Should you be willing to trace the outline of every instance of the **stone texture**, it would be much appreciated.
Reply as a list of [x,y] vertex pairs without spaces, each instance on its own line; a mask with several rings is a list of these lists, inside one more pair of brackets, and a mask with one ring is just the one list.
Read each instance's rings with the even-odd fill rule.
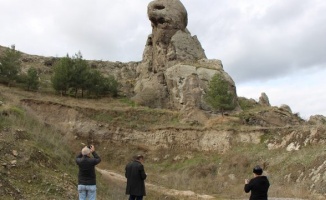
[[280,109],[287,111],[290,113],[292,113],[292,111],[290,107],[291,106],[285,105],[287,104],[282,104],[280,107]]
[[137,77],[134,89],[134,95],[132,99],[138,104],[143,105],[160,108],[167,108],[185,111],[184,116],[191,117],[190,121],[200,121],[204,119],[204,113],[197,116],[202,116],[201,119],[196,119],[193,111],[200,112],[203,110],[210,110],[203,99],[206,90],[210,81],[214,74],[218,73],[223,75],[230,85],[230,89],[236,95],[236,89],[235,84],[231,77],[224,71],[221,61],[216,59],[212,60],[208,60],[202,47],[196,36],[192,36],[187,29],[188,18],[186,9],[179,0],[156,0],[149,3],[148,8],[148,17],[151,22],[152,32],[148,37],[143,54],[143,60],[137,67]]
[[268,96],[263,92],[259,98],[259,104],[266,106],[271,106],[269,100]]
[[311,115],[308,121],[308,123],[316,125],[325,125],[326,123],[326,117],[322,115],[313,115],[312,117]]
[[201,67],[197,67],[192,65],[188,65],[178,64],[173,66],[166,70],[165,75],[168,88],[172,88],[169,91],[171,102],[175,108],[182,109],[186,107],[206,108],[208,107],[203,99],[203,95],[208,86],[210,79],[217,73],[221,74],[226,77],[230,84],[234,88],[233,92],[235,93],[235,84],[231,78],[228,74],[224,72],[218,62],[216,62],[216,68],[220,70]]
[[152,71],[157,72],[166,69],[167,65],[167,62],[177,60],[197,60],[202,58],[206,58],[205,54],[196,36],[192,37],[190,33],[186,28],[188,21],[187,11],[183,5],[179,0],[156,0],[149,3],[148,8],[148,17],[151,22],[152,30],[152,34],[149,35],[144,53],[144,61],[149,61],[152,65]]

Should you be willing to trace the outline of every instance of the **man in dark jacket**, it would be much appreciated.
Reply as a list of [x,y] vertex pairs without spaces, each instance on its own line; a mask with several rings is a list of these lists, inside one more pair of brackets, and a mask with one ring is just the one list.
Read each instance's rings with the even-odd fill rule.
[[146,196],[145,185],[144,179],[145,180],[147,176],[145,172],[143,164],[144,158],[142,155],[136,155],[135,160],[127,164],[125,168],[125,176],[127,179],[126,194],[129,195],[129,200],[142,200],[144,195],[145,196]]
[[[99,163],[101,162],[101,158],[99,157],[95,151],[95,148],[92,144],[91,146],[87,146],[83,148],[81,152],[77,155],[76,160],[77,165],[79,166],[78,181],[78,186],[79,200],[84,200],[88,197],[89,200],[96,200],[96,179],[95,166]],[[90,157],[92,153],[93,157]]]
[[254,178],[249,181],[248,179],[245,180],[245,184],[244,189],[246,193],[249,193],[251,190],[251,193],[250,200],[267,200],[268,198],[268,190],[270,185],[269,181],[266,176],[262,176],[263,170],[260,166],[257,166],[253,168]]

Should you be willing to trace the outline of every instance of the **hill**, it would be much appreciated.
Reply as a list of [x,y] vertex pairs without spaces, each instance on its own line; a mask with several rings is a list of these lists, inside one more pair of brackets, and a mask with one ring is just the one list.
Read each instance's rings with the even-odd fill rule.
[[[77,169],[74,158],[84,145],[93,144],[103,160],[98,167],[98,199],[109,200],[125,199],[123,176],[125,166],[133,155],[141,153],[145,156],[145,167],[148,177],[146,181],[148,185],[147,200],[170,199],[247,199],[249,195],[243,192],[244,179],[252,178],[252,167],[258,164],[262,166],[271,183],[269,197],[289,197],[315,199],[325,199],[326,173],[326,152],[323,147],[326,142],[326,118],[322,116],[312,116],[307,122],[287,106],[276,107],[269,104],[267,95],[263,93],[259,101],[237,96],[235,83],[228,73],[224,71],[222,61],[215,59],[211,60],[206,58],[205,52],[196,36],[192,36],[187,28],[188,18],[186,9],[179,0],[170,1],[158,0],[148,4],[147,12],[152,28],[152,33],[147,38],[142,61],[126,63],[88,60],[86,65],[106,77],[112,76],[119,81],[119,97],[85,98],[76,94],[80,88],[70,88],[75,95],[63,92],[64,96],[55,93],[51,84],[54,65],[61,58],[32,55],[21,52],[22,74],[32,67],[36,69],[40,83],[38,90],[32,93],[22,90],[18,82],[12,81],[7,73],[4,77],[11,87],[0,85],[0,144],[1,156],[0,196],[5,199],[76,199]],[[215,75],[223,80],[224,89],[235,108],[221,113],[204,100],[210,83]],[[0,57],[6,48],[0,46]]]
[[[141,152],[146,156],[146,170],[149,175],[148,182],[179,190],[191,190],[199,194],[213,195],[217,198],[243,198],[247,196],[242,191],[243,179],[250,177],[252,166],[259,164],[263,165],[272,183],[269,196],[280,197],[299,197],[303,198],[324,193],[325,153],[323,146],[325,142],[325,125],[321,124],[312,125],[286,110],[270,106],[262,106],[244,98],[240,100],[240,105],[248,105],[242,112],[223,117],[214,114],[205,124],[190,124],[179,121],[179,112],[170,110],[149,108],[135,105],[127,98],[78,99],[39,92],[27,92],[20,89],[0,86],[1,115],[0,138],[1,151],[5,156],[1,157],[1,195],[10,199],[63,199],[74,199],[76,195],[76,167],[74,161],[74,156],[84,144],[95,144],[104,162],[98,167],[123,174],[124,166],[133,154]],[[100,179],[99,199],[111,199],[124,198],[123,185],[111,181],[109,186],[106,179]],[[167,195],[154,192],[149,194],[148,199],[163,199]]]

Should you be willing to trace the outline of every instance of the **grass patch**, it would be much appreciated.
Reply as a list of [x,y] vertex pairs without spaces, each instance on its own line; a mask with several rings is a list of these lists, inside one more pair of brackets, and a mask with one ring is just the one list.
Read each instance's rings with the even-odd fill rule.
[[96,121],[106,123],[113,126],[122,127],[139,130],[147,130],[160,127],[163,125],[165,127],[182,125],[179,122],[179,114],[170,111],[158,110],[154,110],[146,108],[140,108],[136,109],[130,108],[129,109],[117,110],[93,110],[89,112],[89,110],[86,112],[81,110],[83,114]]
[[134,108],[135,107],[137,106],[136,103],[129,98],[120,98],[119,101],[129,106]]

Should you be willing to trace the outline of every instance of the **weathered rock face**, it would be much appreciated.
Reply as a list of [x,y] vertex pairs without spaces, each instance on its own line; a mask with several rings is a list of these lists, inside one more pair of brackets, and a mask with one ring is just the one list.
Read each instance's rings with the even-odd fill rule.
[[259,104],[266,106],[270,106],[270,104],[268,96],[266,95],[267,94],[263,92],[259,98]]
[[[207,88],[209,81],[216,73],[220,74],[233,86],[235,85],[232,79],[228,74],[224,72],[220,60],[210,60],[209,62],[205,59],[199,61],[200,65],[205,66],[211,65],[210,68],[202,67],[197,67],[190,64],[178,64],[171,67],[166,70],[165,75],[168,88],[172,88],[169,93],[171,98],[171,104],[178,109],[182,110],[187,107],[195,108],[208,109],[208,107],[202,97],[204,92]],[[233,92],[235,93],[235,88],[233,88]]]
[[315,116],[310,116],[309,120],[307,121],[311,124],[318,125],[325,125],[326,123],[326,117],[322,115],[313,115]]
[[201,45],[196,36],[192,36],[186,27],[188,22],[186,9],[179,0],[155,0],[148,4],[148,15],[152,28],[152,32],[149,36],[144,50],[142,63],[137,68],[138,77],[136,81],[133,100],[142,105],[163,108],[169,108],[183,110],[198,110],[207,109],[208,107],[204,101],[203,97],[210,81],[214,74],[218,73],[223,75],[230,85],[230,90],[236,95],[236,91],[235,84],[231,77],[224,71],[221,61],[217,60],[208,60]]
[[146,46],[146,50],[144,53],[144,61],[148,61],[151,62],[151,66],[154,73],[166,69],[169,61],[182,60],[196,60],[206,58],[204,51],[196,37],[192,37],[186,27],[188,22],[186,9],[179,0],[173,0],[169,1],[165,0],[155,0],[148,4],[148,15],[152,28],[152,34],[148,38]]
[[280,107],[280,109],[288,111],[290,113],[292,113],[292,109],[290,108],[291,107],[285,104],[282,104]]

